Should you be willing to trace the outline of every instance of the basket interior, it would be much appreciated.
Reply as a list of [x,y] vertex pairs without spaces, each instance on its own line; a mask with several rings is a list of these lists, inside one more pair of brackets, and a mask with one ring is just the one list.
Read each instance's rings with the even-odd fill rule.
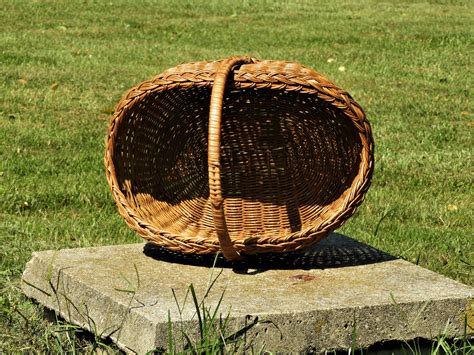
[[[344,112],[321,100],[312,94],[271,89],[241,89],[226,91],[222,112],[221,147],[221,176],[227,226],[232,239],[258,237],[279,238],[323,223],[329,212],[335,211],[358,173],[362,146],[358,132]],[[141,220],[159,230],[175,234],[217,239],[214,230],[209,195],[207,158],[208,120],[211,89],[205,86],[188,88],[178,88],[152,93],[127,111],[118,130],[113,158],[118,184],[129,204]]]

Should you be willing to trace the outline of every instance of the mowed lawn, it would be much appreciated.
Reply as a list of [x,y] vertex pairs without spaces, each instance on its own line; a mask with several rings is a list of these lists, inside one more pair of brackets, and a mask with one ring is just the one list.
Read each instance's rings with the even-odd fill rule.
[[[364,204],[339,232],[459,281],[474,285],[473,151],[474,109],[472,105],[474,16],[474,5],[468,1],[226,1],[207,0],[197,1],[11,1],[2,1],[0,28],[0,91],[0,227],[1,299],[0,351],[49,351],[54,344],[67,349],[75,344],[57,329],[57,324],[44,321],[41,308],[25,298],[18,289],[23,268],[33,251],[140,242],[139,238],[125,226],[118,214],[106,182],[103,164],[104,143],[108,122],[116,103],[128,88],[180,63],[221,58],[231,55],[248,54],[258,58],[297,61],[322,73],[350,93],[364,108],[372,125],[376,146],[374,179]],[[80,339],[84,350],[91,346],[89,340]]]

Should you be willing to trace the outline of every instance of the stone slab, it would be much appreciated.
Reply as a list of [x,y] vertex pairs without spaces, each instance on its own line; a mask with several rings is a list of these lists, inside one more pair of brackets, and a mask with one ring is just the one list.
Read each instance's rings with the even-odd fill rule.
[[207,307],[215,308],[223,291],[224,295],[220,310],[224,316],[230,311],[230,327],[238,328],[257,320],[273,322],[259,322],[249,330],[247,337],[256,350],[264,347],[273,352],[298,352],[334,350],[350,348],[354,339],[357,346],[366,347],[378,342],[393,340],[410,340],[418,337],[431,338],[442,333],[454,337],[473,332],[472,311],[474,296],[473,288],[389,255],[339,234],[333,234],[304,254],[291,253],[276,255],[251,256],[245,263],[230,264],[217,258],[215,269],[211,268],[215,258],[208,256],[185,256],[170,252],[149,244],[138,244],[35,252],[26,266],[23,276],[22,288],[25,294],[58,313],[66,320],[105,337],[109,337],[127,352],[143,354],[153,349],[166,348],[169,316],[176,331],[181,323],[196,334],[196,312],[189,296],[180,313],[176,303],[184,301],[190,284],[194,285],[198,298],[202,299],[211,277],[219,276],[205,300]]

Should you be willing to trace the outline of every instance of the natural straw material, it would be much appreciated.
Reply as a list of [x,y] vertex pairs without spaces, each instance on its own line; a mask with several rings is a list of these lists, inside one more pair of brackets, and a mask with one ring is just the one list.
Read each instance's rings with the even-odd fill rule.
[[149,241],[175,251],[200,254],[222,252],[227,259],[240,259],[241,255],[263,252],[283,252],[306,248],[320,240],[345,222],[361,202],[369,186],[373,168],[373,144],[370,126],[360,106],[347,94],[318,73],[296,63],[276,61],[261,61],[248,57],[233,57],[221,61],[192,63],[177,66],[131,89],[118,105],[109,127],[105,159],[107,178],[120,213],[128,225]]

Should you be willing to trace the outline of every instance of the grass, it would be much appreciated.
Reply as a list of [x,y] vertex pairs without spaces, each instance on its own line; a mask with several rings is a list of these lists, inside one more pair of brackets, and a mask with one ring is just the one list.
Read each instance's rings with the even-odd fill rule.
[[[179,63],[220,58],[235,54],[250,54],[261,59],[281,59],[297,61],[320,71],[349,92],[364,107],[373,127],[376,144],[376,166],[374,180],[365,202],[354,217],[340,230],[345,234],[469,285],[474,285],[473,272],[473,183],[472,135],[474,124],[471,99],[474,5],[468,1],[286,1],[176,1],[10,1],[4,1],[0,24],[0,75],[0,213],[1,297],[0,349],[7,351],[47,351],[54,337],[51,333],[58,334],[66,350],[73,346],[67,340],[67,332],[53,332],[57,323],[44,320],[41,309],[22,296],[18,289],[21,273],[32,251],[139,242],[138,238],[121,222],[106,183],[102,160],[107,123],[116,103],[129,87]],[[91,350],[92,342],[86,339],[74,344],[74,349]]]
[[[221,306],[225,293],[225,288],[220,295],[217,304],[213,306],[207,305],[208,298],[223,269],[215,275],[214,274],[217,257],[216,255],[208,283],[202,296],[198,298],[193,284],[189,285],[187,291],[183,300],[178,300],[174,288],[172,291],[180,319],[171,319],[171,313],[168,309],[168,345],[167,349],[158,349],[167,354],[175,354],[181,352],[189,354],[220,354],[243,353],[259,354],[263,353],[264,346],[256,350],[252,339],[247,340],[247,334],[252,328],[258,324],[269,324],[279,330],[272,321],[261,320],[257,317],[253,317],[249,316],[244,325],[236,328],[231,325],[230,314],[230,310],[223,314],[223,310]],[[185,325],[183,318],[184,308],[189,298],[194,308],[194,314],[190,321],[191,325],[194,325],[193,321],[197,319],[198,336],[194,336],[197,330]],[[176,327],[173,326],[173,321],[178,321]]]

